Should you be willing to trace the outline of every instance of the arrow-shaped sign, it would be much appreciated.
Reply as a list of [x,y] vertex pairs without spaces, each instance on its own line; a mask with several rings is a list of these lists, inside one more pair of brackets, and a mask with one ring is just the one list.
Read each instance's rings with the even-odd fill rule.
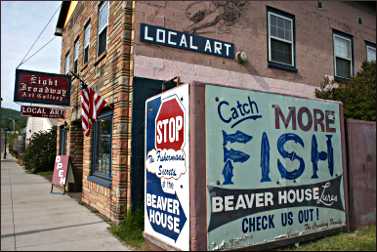
[[[176,242],[185,224],[187,219],[183,209],[181,203],[178,198],[176,193],[174,194],[165,193],[162,189],[160,179],[153,173],[147,171],[147,184],[146,186],[147,200],[146,200],[148,220],[154,231],[159,233],[172,239]],[[151,201],[152,202],[148,202],[148,197],[150,197]]]

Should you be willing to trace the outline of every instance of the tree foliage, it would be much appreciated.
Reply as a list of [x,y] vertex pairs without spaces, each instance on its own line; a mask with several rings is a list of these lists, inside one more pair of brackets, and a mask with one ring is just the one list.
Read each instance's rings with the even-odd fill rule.
[[371,62],[364,62],[361,71],[349,81],[337,83],[326,78],[321,84],[320,89],[316,89],[316,95],[318,98],[341,101],[344,106],[344,113],[346,118],[350,118],[363,120],[374,121],[376,120],[376,61]]
[[25,168],[33,173],[44,171],[49,171],[53,170],[56,152],[56,127],[54,127],[47,131],[40,131],[32,135],[29,145],[26,147],[25,152],[22,157]]

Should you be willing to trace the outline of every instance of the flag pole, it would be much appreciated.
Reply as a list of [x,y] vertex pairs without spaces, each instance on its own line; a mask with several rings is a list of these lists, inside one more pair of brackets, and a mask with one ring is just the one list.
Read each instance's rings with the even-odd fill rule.
[[[81,79],[79,75],[71,71],[69,73],[75,78],[71,79],[71,81],[75,79],[76,79],[80,80],[81,84],[80,82],[80,89],[86,89],[88,87],[88,83],[87,85],[86,82],[82,79]],[[106,107],[107,106],[112,109],[113,109],[113,108],[112,104],[108,103],[106,103]]]

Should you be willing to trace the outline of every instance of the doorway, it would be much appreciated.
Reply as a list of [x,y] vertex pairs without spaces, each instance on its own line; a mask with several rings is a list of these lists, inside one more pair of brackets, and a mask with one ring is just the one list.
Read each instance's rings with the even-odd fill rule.
[[163,81],[143,78],[139,78],[135,77],[133,84],[133,100],[132,123],[132,137],[131,176],[131,189],[132,211],[139,207],[143,207],[144,203],[144,146],[145,140],[144,136],[145,130],[145,102],[148,98],[161,93]]

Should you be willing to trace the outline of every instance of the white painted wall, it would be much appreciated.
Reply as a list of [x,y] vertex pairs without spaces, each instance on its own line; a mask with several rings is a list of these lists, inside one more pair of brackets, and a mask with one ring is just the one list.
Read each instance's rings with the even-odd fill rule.
[[307,84],[259,76],[231,71],[205,66],[186,63],[178,61],[135,55],[134,60],[134,75],[137,77],[141,77],[160,80],[168,80],[176,76],[180,76],[182,83],[189,83],[193,81],[197,81],[206,83],[217,84],[233,87],[237,87],[263,91],[310,98],[315,98],[315,89],[319,87]]
[[26,127],[26,139],[25,144],[28,145],[30,141],[32,134],[37,132],[40,131],[44,131],[48,130],[52,128],[53,124],[50,119],[46,118],[30,117],[28,117]]

